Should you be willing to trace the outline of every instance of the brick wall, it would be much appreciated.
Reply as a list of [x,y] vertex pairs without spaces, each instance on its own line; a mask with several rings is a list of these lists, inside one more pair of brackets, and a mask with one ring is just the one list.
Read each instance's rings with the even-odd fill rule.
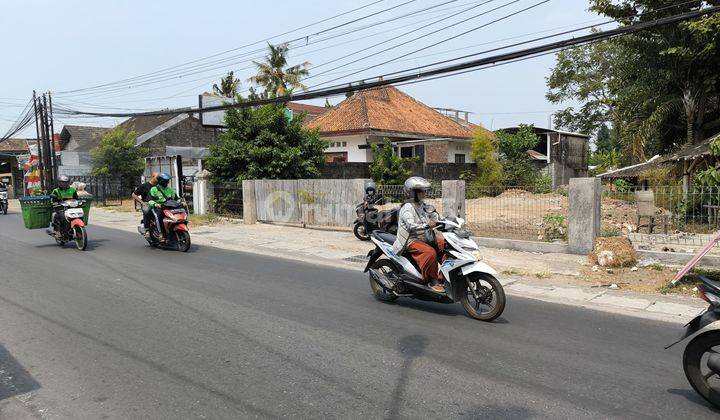
[[219,133],[216,129],[203,127],[197,119],[193,118],[188,118],[173,126],[167,129],[143,143],[142,146],[148,148],[149,152],[148,156],[165,156],[166,146],[193,147],[207,147],[215,142]]
[[448,142],[444,141],[432,141],[424,144],[425,152],[425,163],[430,163],[434,164],[441,163],[448,163]]

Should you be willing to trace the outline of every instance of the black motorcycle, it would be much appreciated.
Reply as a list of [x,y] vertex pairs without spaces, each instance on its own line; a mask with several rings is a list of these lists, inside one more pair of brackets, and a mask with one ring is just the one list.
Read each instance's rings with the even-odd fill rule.
[[687,345],[683,354],[683,366],[686,377],[695,391],[714,406],[720,408],[720,321],[720,282],[709,279],[703,276],[698,276],[702,283],[698,287],[699,296],[710,305],[704,313],[699,315],[687,324],[685,332],[679,340],[666,347],[669,348],[689,337],[694,336]]
[[0,187],[0,212],[1,212],[6,215],[8,211],[8,193],[6,188],[4,187]]
[[384,198],[380,196],[373,199],[366,199],[355,207],[357,218],[354,222],[353,232],[356,237],[362,241],[366,241],[370,240],[370,234],[375,231],[380,231],[395,234],[397,233],[399,207],[389,210],[379,210],[374,206],[385,204]]

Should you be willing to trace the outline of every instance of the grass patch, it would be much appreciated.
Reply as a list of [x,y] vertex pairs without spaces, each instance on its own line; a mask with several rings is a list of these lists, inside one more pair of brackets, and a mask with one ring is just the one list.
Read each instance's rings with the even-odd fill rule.
[[216,215],[210,214],[200,215],[190,214],[189,219],[194,226],[204,226],[217,224],[222,222],[222,218]]
[[551,273],[547,271],[543,272],[537,272],[534,274],[536,278],[541,279],[549,278],[551,277]]
[[517,275],[521,273],[513,269],[509,269],[511,270],[504,270],[502,273],[502,274],[507,275]]
[[653,264],[646,266],[650,269],[657,271],[663,271],[665,267],[661,264],[657,263],[653,263]]

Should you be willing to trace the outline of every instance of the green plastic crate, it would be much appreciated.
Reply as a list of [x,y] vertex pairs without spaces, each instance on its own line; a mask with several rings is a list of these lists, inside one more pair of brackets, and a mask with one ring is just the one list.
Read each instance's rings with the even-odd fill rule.
[[40,229],[48,227],[52,216],[52,209],[51,198],[48,196],[29,196],[19,198],[24,224],[27,229]]
[[83,218],[85,225],[88,225],[89,221],[89,216],[91,205],[93,200],[93,196],[80,196],[79,199],[80,200],[84,201],[82,208],[84,212],[84,216]]

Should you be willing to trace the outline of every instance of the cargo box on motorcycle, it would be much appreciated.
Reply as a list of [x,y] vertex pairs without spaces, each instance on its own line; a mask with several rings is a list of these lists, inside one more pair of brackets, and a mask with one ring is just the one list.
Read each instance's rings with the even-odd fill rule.
[[20,197],[19,200],[21,207],[24,225],[28,229],[40,229],[47,228],[50,222],[52,214],[52,206],[51,197],[46,195],[34,196]]

